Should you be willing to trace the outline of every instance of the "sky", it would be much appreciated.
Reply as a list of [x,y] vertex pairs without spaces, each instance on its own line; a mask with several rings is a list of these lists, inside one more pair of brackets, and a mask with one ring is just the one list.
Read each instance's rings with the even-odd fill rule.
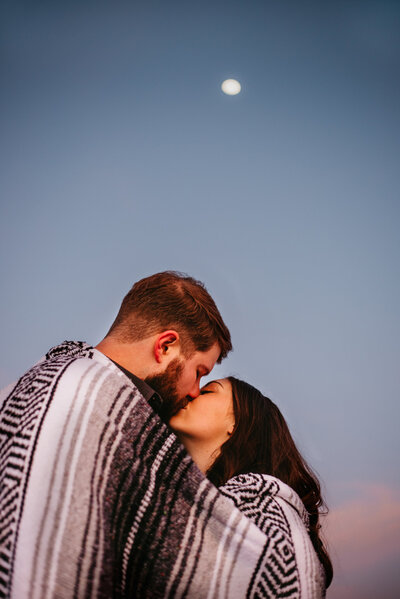
[[[179,2],[175,1],[60,2],[4,0],[0,9],[0,168],[1,174],[0,251],[0,387],[13,381],[52,347],[67,338],[97,343],[105,335],[126,292],[138,278],[166,269],[184,271],[205,282],[231,331],[235,351],[213,371],[213,377],[235,374],[255,385],[279,405],[301,451],[320,476],[330,512],[324,525],[336,573],[327,599],[396,598],[400,584],[400,488],[398,423],[400,418],[400,272],[399,199],[400,101],[400,3],[387,0]],[[220,85],[227,78],[239,79],[243,89],[238,96],[223,95]]]

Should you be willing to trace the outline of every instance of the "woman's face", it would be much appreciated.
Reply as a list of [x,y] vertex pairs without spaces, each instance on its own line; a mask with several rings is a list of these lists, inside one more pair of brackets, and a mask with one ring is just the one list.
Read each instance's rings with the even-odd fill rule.
[[185,407],[172,417],[169,423],[170,427],[176,432],[181,439],[189,438],[193,441],[215,444],[217,449],[226,441],[233,430],[235,422],[234,415],[231,382],[227,379],[220,379],[209,383],[202,388],[198,397],[193,400]]

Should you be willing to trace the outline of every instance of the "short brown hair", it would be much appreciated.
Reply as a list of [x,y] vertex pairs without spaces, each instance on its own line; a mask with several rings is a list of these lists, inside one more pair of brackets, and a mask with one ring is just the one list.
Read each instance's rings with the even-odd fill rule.
[[174,271],[165,271],[150,276],[135,283],[123,300],[118,314],[108,333],[124,342],[138,341],[166,329],[174,329],[180,334],[183,354],[188,355],[196,351],[208,351],[215,343],[219,344],[221,351],[218,361],[219,364],[232,348],[230,333],[223,320],[214,301],[206,289],[204,284],[185,274]]

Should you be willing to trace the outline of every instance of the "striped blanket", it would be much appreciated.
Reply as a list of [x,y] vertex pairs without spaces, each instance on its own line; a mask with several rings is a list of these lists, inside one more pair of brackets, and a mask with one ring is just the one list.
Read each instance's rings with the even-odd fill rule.
[[273,476],[262,474],[251,473],[235,476],[219,489],[229,499],[266,534],[269,540],[265,564],[265,589],[268,597],[308,597],[319,598],[325,596],[325,573],[313,547],[309,534],[309,517],[303,503],[297,493],[289,486]]
[[[272,560],[267,536],[204,478],[171,431],[162,422],[125,374],[101,353],[84,343],[66,342],[50,350],[46,357],[0,395],[0,596],[14,599],[87,598],[162,598],[167,597],[220,598],[283,596],[270,594],[265,584]],[[277,584],[286,589],[291,575],[280,562]],[[300,597],[298,591],[284,596]]]

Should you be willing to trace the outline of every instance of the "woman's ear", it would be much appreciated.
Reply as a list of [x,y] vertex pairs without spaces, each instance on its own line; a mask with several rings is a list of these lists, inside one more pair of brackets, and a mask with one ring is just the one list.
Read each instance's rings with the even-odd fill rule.
[[161,364],[167,358],[169,362],[172,357],[179,355],[180,351],[180,342],[179,333],[174,330],[166,330],[159,334],[156,338],[154,342],[154,356],[157,362],[157,363]]

